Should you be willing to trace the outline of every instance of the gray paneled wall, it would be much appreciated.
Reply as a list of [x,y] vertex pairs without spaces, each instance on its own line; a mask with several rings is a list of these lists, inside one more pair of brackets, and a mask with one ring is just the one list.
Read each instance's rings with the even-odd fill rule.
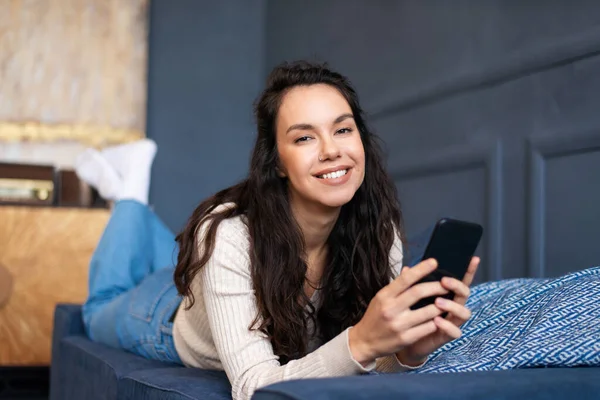
[[265,2],[261,0],[200,1],[196,0],[152,0],[150,14],[149,65],[148,135],[158,143],[158,153],[154,166],[150,199],[156,211],[172,229],[179,230],[199,201],[245,176],[254,134],[252,104],[263,83],[264,60]]
[[373,125],[387,144],[390,169],[396,180],[403,204],[408,233],[416,233],[444,214],[481,222],[486,230],[479,252],[484,259],[478,281],[523,276],[552,276],[600,264],[600,210],[600,44],[600,1],[564,1],[526,2],[494,0],[464,1],[357,1],[347,0],[309,1],[273,0],[267,2],[266,69],[285,59],[307,58],[327,61],[353,79]]

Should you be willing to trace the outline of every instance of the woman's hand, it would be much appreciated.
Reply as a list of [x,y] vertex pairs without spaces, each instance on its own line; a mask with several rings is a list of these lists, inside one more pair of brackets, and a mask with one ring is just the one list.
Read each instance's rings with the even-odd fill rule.
[[[424,298],[447,294],[449,289],[453,289],[455,285],[451,284],[445,287],[439,282],[430,282],[414,285],[419,281],[437,268],[437,261],[430,259],[422,262],[411,268],[407,268],[391,283],[379,291],[371,301],[363,317],[349,332],[349,346],[354,359],[363,365],[367,365],[379,357],[396,353],[407,347],[420,343],[418,347],[411,347],[414,351],[409,354],[414,357],[429,347],[425,343],[433,344],[439,342],[435,334],[438,330],[438,323],[433,319],[441,314],[443,309],[432,304],[413,311],[409,307]],[[456,307],[452,306],[452,311],[456,311]],[[447,328],[446,323],[442,327]]]
[[[464,306],[470,293],[469,287],[472,282],[480,262],[479,257],[473,257],[466,274],[461,282],[453,278],[445,277],[441,280],[442,286],[447,290],[455,293],[454,301],[441,298],[437,298],[435,304],[442,312],[447,312],[448,314],[445,319],[439,316],[434,317],[433,321],[436,327],[436,331],[405,347],[396,354],[400,362],[406,365],[413,366],[419,365],[426,361],[428,355],[445,344],[460,337],[462,333],[459,327],[467,321],[471,316],[471,312]],[[408,273],[409,268],[405,267],[402,271],[401,275]]]

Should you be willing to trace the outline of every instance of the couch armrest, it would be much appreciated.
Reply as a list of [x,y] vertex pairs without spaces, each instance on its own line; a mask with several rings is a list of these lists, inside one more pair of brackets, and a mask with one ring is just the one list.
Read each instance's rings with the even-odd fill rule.
[[51,398],[55,399],[60,398],[55,392],[52,396],[52,392],[57,390],[59,386],[59,381],[61,361],[60,343],[63,338],[70,336],[85,335],[85,331],[82,318],[81,305],[73,304],[58,304],[55,309],[52,336],[51,362],[50,375],[50,382]]
[[54,314],[53,339],[61,339],[68,336],[79,335],[84,335],[85,331],[82,318],[82,306],[77,304],[57,304]]

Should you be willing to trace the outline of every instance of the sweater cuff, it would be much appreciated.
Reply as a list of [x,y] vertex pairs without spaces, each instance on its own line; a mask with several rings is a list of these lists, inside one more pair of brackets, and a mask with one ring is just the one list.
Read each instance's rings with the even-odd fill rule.
[[400,372],[404,372],[409,370],[413,370],[417,369],[421,367],[427,362],[429,358],[427,358],[424,362],[417,366],[409,366],[404,364],[399,360],[395,354],[384,357],[378,359],[376,369],[381,372],[387,373]]
[[352,328],[348,328],[330,341],[322,346],[317,350],[320,354],[328,371],[331,376],[346,376],[367,373],[375,369],[376,365],[375,361],[364,367],[354,359],[351,353],[349,345],[349,340],[348,331]]

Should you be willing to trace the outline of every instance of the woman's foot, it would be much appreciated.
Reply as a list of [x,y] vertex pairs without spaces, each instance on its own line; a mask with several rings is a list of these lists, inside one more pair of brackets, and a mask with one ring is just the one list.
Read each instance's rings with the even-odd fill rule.
[[135,200],[147,206],[148,202],[151,174],[151,169],[157,149],[156,144],[152,139],[143,139],[138,141],[121,145],[110,147],[101,151],[101,155],[117,172],[122,182],[122,189],[118,196],[118,200],[129,199]]
[[117,172],[98,151],[91,149],[87,149],[77,157],[75,164],[75,171],[80,179],[96,189],[101,197],[107,200],[112,201],[117,200],[120,194],[122,187],[122,181]]

